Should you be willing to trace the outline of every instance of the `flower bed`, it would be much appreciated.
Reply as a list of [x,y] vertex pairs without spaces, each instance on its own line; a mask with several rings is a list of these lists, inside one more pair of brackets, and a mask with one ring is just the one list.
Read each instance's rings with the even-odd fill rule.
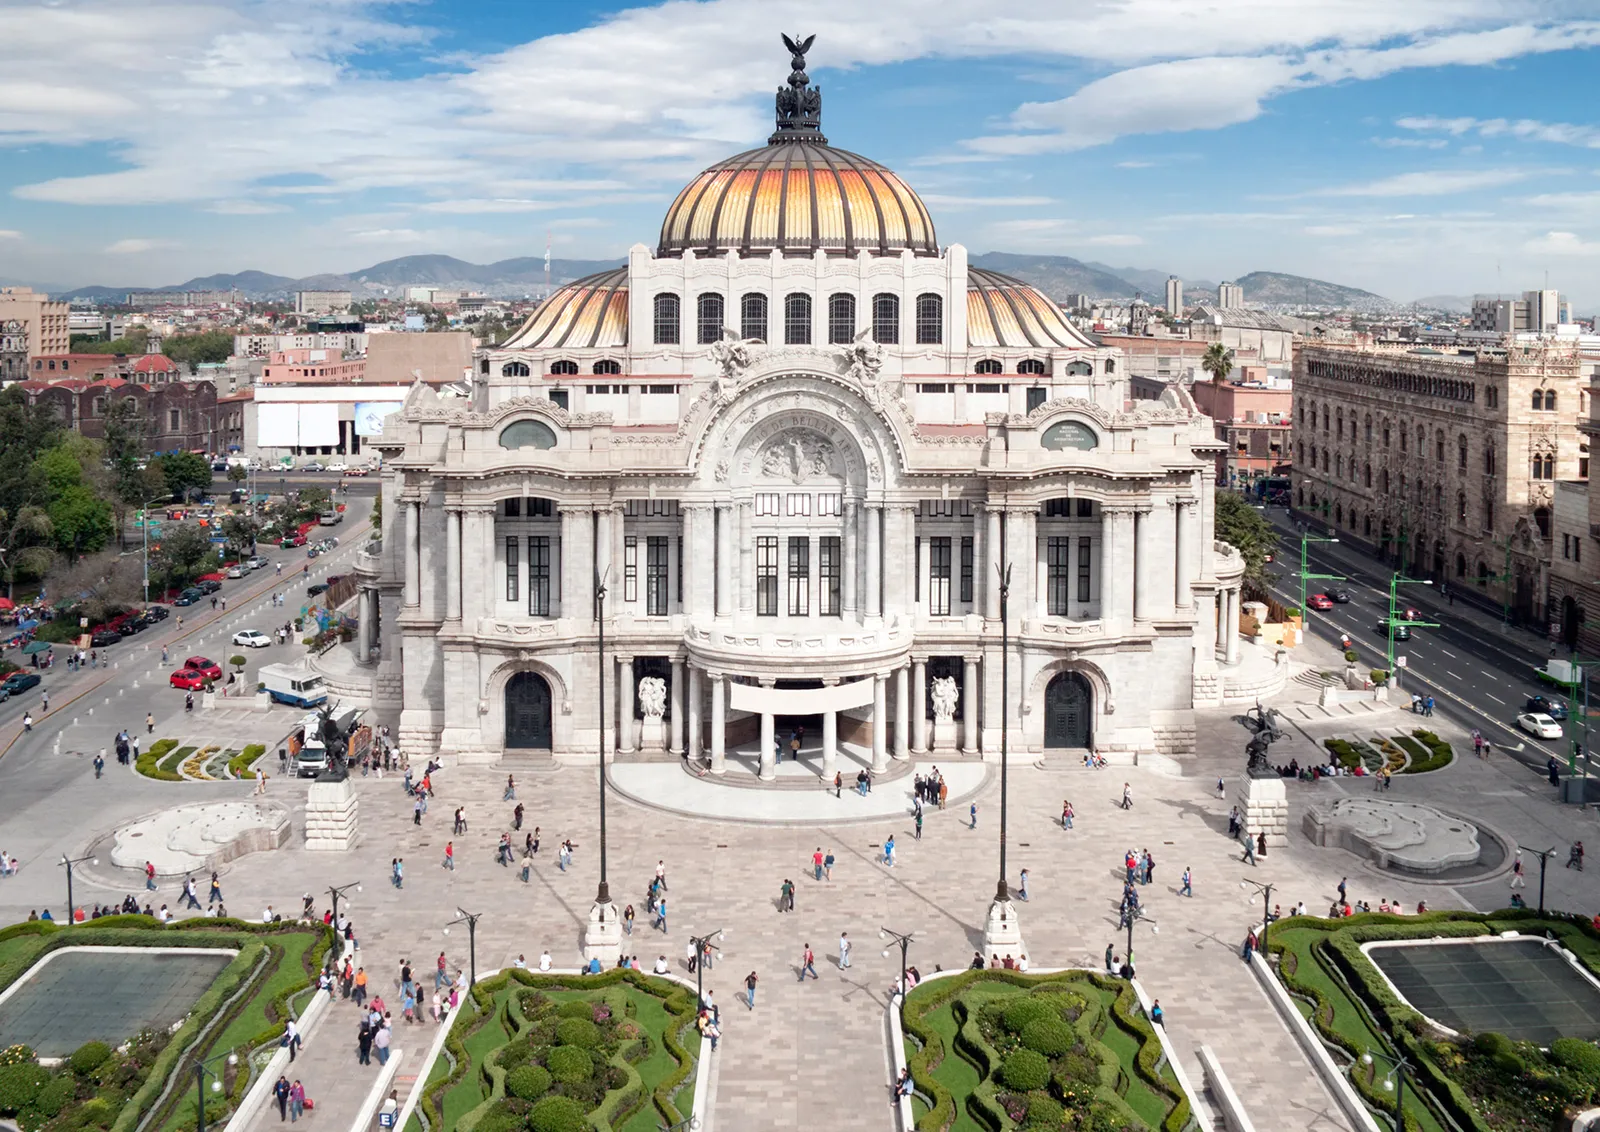
[[164,781],[182,781],[182,775],[178,773],[175,767],[169,769],[164,766],[165,762],[170,760],[171,754],[178,746],[177,740],[163,739],[154,743],[150,748],[139,755],[135,765],[138,772],[147,777]]
[[1190,1122],[1190,1105],[1163,1059],[1160,1044],[1129,983],[1082,970],[1041,976],[985,969],[936,980],[914,989],[901,1013],[905,1032],[918,1047],[909,1062],[917,1091],[934,1102],[916,1121],[920,1132],[955,1128],[1034,1129],[1156,1130],[1178,1132]]

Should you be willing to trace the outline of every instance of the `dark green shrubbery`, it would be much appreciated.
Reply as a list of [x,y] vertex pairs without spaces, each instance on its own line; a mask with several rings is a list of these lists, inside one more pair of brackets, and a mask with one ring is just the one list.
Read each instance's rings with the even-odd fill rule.
[[587,1050],[574,1046],[557,1046],[549,1051],[547,1058],[547,1068],[556,1081],[566,1084],[576,1084],[587,1080],[593,1073],[593,1061]]
[[542,1097],[550,1088],[552,1081],[552,1074],[542,1066],[534,1065],[522,1065],[511,1070],[506,1077],[506,1090],[514,1097],[531,1101]]
[[576,1018],[591,1021],[593,1020],[593,1006],[587,1000],[570,1000],[560,1003],[556,1008],[555,1013],[561,1018]]
[[1561,1038],[1553,1041],[1549,1049],[1550,1058],[1563,1067],[1589,1079],[1600,1079],[1600,1048],[1586,1041],[1573,1038]]
[[553,1096],[540,1101],[533,1107],[528,1116],[528,1126],[532,1132],[587,1132],[588,1124],[583,1107],[569,1097]]
[[1020,1049],[1007,1056],[1001,1065],[1000,1078],[1010,1088],[1024,1092],[1042,1088],[1050,1081],[1050,1066],[1045,1057],[1039,1053],[1028,1049]]
[[1058,1018],[1043,1018],[1029,1024],[1022,1032],[1021,1040],[1024,1047],[1050,1058],[1062,1056],[1073,1048],[1077,1040],[1074,1030]]
[[597,1048],[602,1040],[601,1030],[593,1022],[582,1018],[570,1017],[562,1019],[557,1025],[555,1033],[558,1044],[564,1046],[572,1046],[587,1050]]
[[90,1041],[79,1047],[71,1056],[69,1063],[73,1072],[81,1076],[89,1075],[110,1059],[112,1052],[108,1044],[100,1041]]
[[13,1116],[30,1108],[50,1080],[51,1074],[36,1063],[18,1063],[0,1067],[0,1115]]
[[1064,1121],[1066,1116],[1064,1107],[1046,1093],[1039,1092],[1029,1095],[1024,1126],[1031,1128],[1059,1129]]
[[1006,1005],[1001,1016],[1001,1023],[1007,1032],[1019,1034],[1026,1030],[1032,1023],[1057,1017],[1057,1011],[1039,997],[1026,996]]

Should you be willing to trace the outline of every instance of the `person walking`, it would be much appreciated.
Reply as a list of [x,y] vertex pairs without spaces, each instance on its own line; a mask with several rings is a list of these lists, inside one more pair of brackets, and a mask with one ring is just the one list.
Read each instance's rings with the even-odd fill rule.
[[836,859],[831,851],[825,855],[823,862],[823,876],[825,880],[831,881],[831,871]]
[[503,795],[502,801],[511,801],[516,799],[516,789],[513,775],[508,774],[507,782]]
[[1225,799],[1225,782],[1223,778],[1219,776],[1216,783],[1216,797],[1219,799]]
[[745,980],[747,1009],[753,1011],[757,988],[758,980],[757,974],[753,969],[747,976]]
[[186,876],[184,884],[184,895],[186,903],[186,908],[198,910],[201,906],[197,896],[195,885],[192,876]]
[[814,851],[812,859],[815,880],[819,882],[822,880],[823,872],[823,853],[820,846]]
[[883,846],[885,866],[890,868],[894,867],[894,860],[895,842],[892,834],[886,838]]
[[668,934],[667,909],[667,899],[664,894],[657,899],[656,909],[657,925],[663,934]]
[[418,790],[413,805],[413,824],[418,827],[422,824],[421,820],[425,809],[425,801],[423,795]]
[[305,1092],[301,1082],[297,1077],[291,1087],[289,1097],[290,1119],[291,1123],[297,1122],[304,1111],[305,1103]]
[[396,858],[392,860],[392,879],[394,887],[398,889],[403,889],[403,858]]
[[448,981],[447,966],[447,960],[445,952],[441,951],[438,956],[436,962],[436,968],[435,989],[442,987]]
[[1337,887],[1338,900],[1341,905],[1347,903],[1347,885],[1348,877],[1343,877]]
[[277,1102],[280,1112],[280,1122],[288,1121],[288,1103],[292,1086],[288,1079],[285,1075],[281,1075],[273,1087],[273,1095]]
[[665,877],[665,870],[664,859],[659,859],[655,871],[655,878],[662,892],[667,891],[668,886]]
[[628,903],[622,915],[622,921],[624,934],[631,937],[635,918],[635,912],[632,905]]
[[[1244,831],[1242,836],[1243,850],[1242,862],[1250,863],[1253,867],[1257,866],[1255,843],[1248,833],[1248,831]],[[1341,895],[1343,888],[1341,883]]]
[[208,903],[222,903],[223,899],[222,892],[220,886],[219,874],[214,870],[211,875],[208,899]]
[[514,809],[513,813],[514,825],[514,830],[521,831],[524,817],[524,806],[520,801]]
[[813,979],[819,978],[814,966],[815,956],[808,942],[803,945],[802,960],[799,979],[802,983],[808,974]]
[[147,890],[155,891],[156,887],[155,877],[156,875],[156,870],[153,862],[147,860],[145,868],[146,884]]
[[1186,866],[1182,878],[1182,882],[1180,890],[1180,895],[1186,896],[1192,898],[1193,894],[1192,889],[1192,876],[1191,869]]
[[442,866],[447,870],[454,871],[455,866],[453,848],[453,841],[447,841],[444,851]]
[[388,1015],[386,1013],[383,1020],[373,1037],[373,1046],[377,1053],[380,1066],[387,1063],[392,1035],[392,1031]]
[[921,841],[923,825],[923,811],[922,807],[919,803],[915,812],[914,819],[914,838]]
[[1029,873],[1027,869],[1023,868],[1020,873],[1019,882],[1019,891],[1020,899],[1025,902],[1029,901],[1028,885]]
[[780,893],[779,912],[794,911],[794,885],[787,877],[780,886]]
[[1510,888],[1515,889],[1525,887],[1526,881],[1523,870],[1521,850],[1519,849],[1515,853]]
[[1576,867],[1579,871],[1583,871],[1584,847],[1582,841],[1576,841],[1572,846],[1569,852],[1569,857],[1566,863],[1566,868],[1572,868]]
[[97,754],[93,763],[96,779],[102,778],[103,770],[105,763],[103,755]]
[[1131,785],[1125,781],[1123,788],[1122,799],[1120,806],[1123,810],[1131,810],[1132,806],[1131,791]]
[[358,1029],[358,1064],[370,1065],[370,1056],[373,1038],[373,1033],[370,1019],[364,1015]]
[[851,944],[848,938],[848,933],[842,932],[839,939],[839,966],[841,970],[847,969],[851,966],[850,957],[850,952]]
[[153,734],[154,722],[153,713],[147,712],[146,720],[147,734]]
[[1069,800],[1063,800],[1061,823],[1064,831],[1070,831],[1073,827],[1075,814],[1072,806]]
[[977,822],[978,808],[976,801],[970,804],[969,813],[969,828],[975,831]]

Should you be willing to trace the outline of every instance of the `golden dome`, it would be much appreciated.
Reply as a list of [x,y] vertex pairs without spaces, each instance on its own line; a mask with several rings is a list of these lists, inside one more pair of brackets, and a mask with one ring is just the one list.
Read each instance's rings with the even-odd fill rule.
[[1020,280],[981,268],[969,267],[967,285],[967,340],[970,347],[1021,348],[1076,348],[1091,347],[1095,344],[1073,326],[1056,304],[1032,286]]
[[500,349],[557,348],[606,348],[627,346],[628,306],[627,268],[619,267],[578,279],[559,288],[538,306],[526,322]]

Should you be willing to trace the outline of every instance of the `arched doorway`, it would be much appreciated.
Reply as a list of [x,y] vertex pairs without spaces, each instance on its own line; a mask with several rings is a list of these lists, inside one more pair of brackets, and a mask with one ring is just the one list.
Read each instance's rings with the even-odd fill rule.
[[505,745],[507,749],[552,749],[552,725],[551,696],[549,685],[542,676],[532,672],[519,672],[508,681],[505,692]]
[[1088,682],[1080,673],[1068,671],[1057,674],[1048,684],[1045,695],[1045,726],[1044,747],[1049,748],[1086,748],[1091,746],[1093,697]]

